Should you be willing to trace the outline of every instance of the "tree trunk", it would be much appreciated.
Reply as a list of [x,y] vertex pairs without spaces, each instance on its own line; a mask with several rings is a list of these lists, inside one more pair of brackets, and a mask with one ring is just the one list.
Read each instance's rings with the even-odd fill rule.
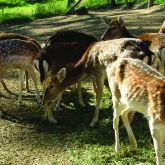
[[116,0],[111,0],[111,7],[114,8],[116,7]]
[[154,0],[148,0],[148,8],[152,7],[154,4]]

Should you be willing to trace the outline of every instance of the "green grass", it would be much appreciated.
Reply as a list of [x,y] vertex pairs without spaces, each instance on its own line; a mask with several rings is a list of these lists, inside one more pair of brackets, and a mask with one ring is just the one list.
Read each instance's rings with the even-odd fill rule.
[[[57,15],[62,14],[66,12],[68,8],[67,7],[67,0],[48,0],[43,2],[38,0],[39,1],[26,0],[28,1],[22,0],[7,0],[9,1],[4,0],[0,0],[0,23],[12,23],[24,21],[30,21],[39,18],[43,18]],[[81,4],[78,6],[85,6],[88,8],[97,8],[105,6],[109,4],[109,0],[83,0]],[[160,4],[161,3],[165,3],[165,0],[156,0],[156,3]],[[117,2],[118,4],[122,4],[125,2],[122,0],[118,0]],[[129,2],[136,1],[134,0],[130,0]]]
[[58,14],[58,15],[65,12],[67,10],[66,1],[68,0],[65,0],[61,1],[52,1],[47,3],[43,3],[27,4],[23,6],[12,7],[6,8],[2,8],[0,11],[0,23],[6,23],[8,22],[13,23],[13,21],[15,22],[24,21],[33,20],[37,18],[41,18],[50,16],[54,16]]
[[[43,118],[44,111],[37,105],[35,96],[33,83],[30,80],[30,86],[31,92],[29,93],[25,91],[23,93],[23,104],[18,107],[17,100],[19,91],[18,84],[18,75],[17,71],[9,70],[4,79],[9,89],[17,95],[11,95],[4,91],[0,83],[0,110],[6,112],[4,119],[0,119],[0,165],[155,165],[155,154],[152,139],[149,130],[147,121],[142,115],[136,114],[133,120],[132,126],[138,145],[137,153],[132,153],[130,149],[130,145],[126,131],[121,122],[120,125],[120,137],[121,151],[118,155],[114,149],[114,132],[112,124],[113,114],[111,95],[107,89],[105,88],[100,110],[99,120],[94,128],[90,128],[89,124],[93,116],[95,107],[95,96],[92,87],[92,83],[87,81],[83,83],[83,97],[85,100],[86,107],[84,109],[79,105],[76,91],[69,90],[65,92],[62,102],[61,110],[53,113],[55,117],[58,121],[57,125],[52,125],[44,121]],[[106,25],[100,21],[100,12],[95,12],[95,17],[92,15],[80,17],[71,16],[67,17],[55,17],[50,19],[46,19],[25,24],[8,26],[4,25],[0,25],[0,31],[5,31],[16,32],[30,36],[41,42],[60,29],[73,29],[79,31],[81,31],[99,38],[103,33],[106,28]],[[129,30],[136,35],[146,32],[158,32],[161,25],[164,20],[165,11],[146,13],[142,13],[142,11],[136,12],[128,10],[124,11],[120,9],[119,11],[112,10],[104,12],[103,16],[117,15],[122,14]],[[38,79],[39,88],[41,93],[41,86]],[[163,158],[165,164],[165,147]],[[143,24],[142,28],[138,28],[140,24]]]
[[[85,99],[86,107],[84,108],[79,106],[75,91],[66,91],[63,98],[63,103],[61,107],[62,111],[54,112],[54,115],[59,123],[56,125],[52,125],[44,122],[42,116],[43,112],[38,107],[35,101],[35,96],[24,99],[24,104],[20,107],[16,106],[16,99],[8,99],[4,97],[1,97],[1,107],[5,107],[6,111],[5,119],[0,120],[1,128],[0,127],[1,137],[0,145],[4,149],[0,151],[0,158],[1,156],[0,164],[17,164],[22,165],[27,164],[54,165],[58,164],[71,165],[127,165],[143,164],[144,165],[155,165],[155,153],[147,122],[141,115],[136,114],[133,121],[132,126],[138,142],[139,147],[137,153],[131,152],[130,145],[126,131],[121,122],[120,125],[120,137],[121,151],[118,155],[114,149],[114,132],[112,125],[113,112],[110,92],[105,88],[101,106],[99,121],[94,128],[88,127],[94,113],[95,97],[93,93],[91,82],[85,82],[83,86],[83,95]],[[9,81],[17,81],[14,77]],[[15,90],[13,87],[11,91]]]

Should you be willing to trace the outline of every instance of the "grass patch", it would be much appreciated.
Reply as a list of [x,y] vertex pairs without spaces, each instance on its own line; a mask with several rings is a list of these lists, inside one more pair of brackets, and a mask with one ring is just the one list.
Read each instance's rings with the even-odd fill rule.
[[[136,114],[133,120],[132,127],[136,137],[138,145],[138,149],[137,153],[132,153],[130,149],[130,145],[126,131],[121,122],[119,127],[120,131],[120,138],[121,150],[120,154],[117,154],[114,149],[114,132],[112,124],[113,109],[112,108],[111,93],[106,89],[104,89],[103,100],[102,98],[99,120],[94,128],[90,128],[89,124],[93,116],[95,107],[95,96],[92,87],[92,83],[88,81],[83,82],[83,97],[85,100],[86,107],[82,108],[78,102],[77,91],[67,90],[64,94],[60,111],[54,112],[54,116],[58,121],[57,125],[52,125],[44,121],[43,118],[44,111],[37,106],[33,84],[30,80],[30,93],[23,91],[23,104],[19,107],[17,103],[17,99],[18,95],[11,95],[5,92],[0,83],[0,110],[6,112],[4,119],[0,119],[0,133],[1,137],[0,144],[0,165],[77,165],[95,165],[105,165],[155,165],[155,154],[152,140],[146,119],[141,114]],[[33,37],[39,41],[43,41],[59,29],[73,29],[79,31],[85,32],[99,38],[106,28],[105,24],[100,22],[100,12],[95,12],[95,19],[93,16],[79,17],[72,16],[68,17],[55,17],[51,19],[47,19],[21,25],[15,25],[11,26],[1,25],[0,27],[1,31],[5,31],[18,32]],[[120,10],[118,11],[113,10],[106,12],[105,16],[122,14],[129,30],[131,30],[135,35],[150,31],[151,32],[158,32],[159,28],[164,20],[165,11],[144,14],[140,9],[137,13],[129,10],[125,11]],[[19,84],[17,71],[10,70],[5,76],[4,79],[10,90],[16,94],[20,93],[18,85]],[[163,163],[165,163],[165,149],[164,147]],[[38,83],[41,94],[42,89],[38,79]],[[44,26],[44,24],[49,31],[45,32]],[[139,23],[143,24],[142,28],[139,28]],[[126,14],[131,14],[131,18],[130,16]]]
[[[65,13],[66,12],[68,8],[67,3],[69,1],[65,0],[46,0],[42,1],[38,0],[35,1],[31,0],[10,0],[8,1],[4,0],[0,0],[0,23],[12,23],[26,21],[30,21],[38,18],[42,18],[47,17],[54,16]],[[85,6],[88,8],[98,8],[103,7],[110,4],[110,1],[108,0],[83,0],[82,3],[81,2],[79,6]],[[163,0],[156,0],[155,2],[158,4],[165,3],[165,1]],[[118,4],[123,4],[126,2],[123,0],[118,0],[117,3]],[[133,0],[128,1],[131,2],[135,2],[140,3],[145,1],[138,0],[140,1]]]

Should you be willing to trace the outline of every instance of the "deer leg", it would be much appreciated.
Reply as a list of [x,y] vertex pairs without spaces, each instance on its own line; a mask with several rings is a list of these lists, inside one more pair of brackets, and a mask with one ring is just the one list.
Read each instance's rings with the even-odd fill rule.
[[113,128],[115,132],[115,151],[118,152],[120,151],[119,136],[119,118],[120,120],[119,116],[120,118],[120,113],[118,107],[117,108],[118,103],[113,101],[113,110],[114,108],[113,117]]
[[81,86],[81,82],[78,82],[77,85],[78,94],[79,98],[79,103],[82,107],[86,107],[85,106],[82,96]]
[[[0,77],[0,81],[2,82],[4,80],[2,79],[7,70],[8,69],[6,69],[2,67],[1,66]],[[4,116],[3,115],[3,114],[0,110],[0,117]]]
[[135,151],[137,150],[137,143],[131,127],[130,125],[130,121],[129,121],[128,117],[130,110],[131,109],[127,108],[123,110],[125,111],[121,113],[123,114],[121,115],[122,119],[123,122],[127,132],[131,146],[132,150]]
[[21,104],[22,102],[22,92],[24,84],[24,71],[25,70],[21,69],[19,71],[19,92],[18,103]]
[[28,79],[28,75],[27,71],[24,71],[24,76],[23,74],[24,78],[24,84],[23,89],[25,90],[26,89],[28,93],[29,91],[29,86]]
[[95,123],[98,121],[99,111],[101,99],[103,91],[104,81],[105,77],[104,73],[97,75],[96,80],[96,90],[95,88],[96,92],[96,106],[94,116],[90,124],[91,127],[94,127]]
[[165,138],[164,130],[165,132],[165,130],[161,129],[165,126],[162,126],[162,128],[158,126],[156,126],[155,121],[152,120],[154,119],[150,119],[149,124],[151,134],[153,139],[154,145],[156,156],[156,164],[159,165],[163,165],[162,161],[163,147],[164,142]]
[[25,73],[25,87],[28,93],[30,91],[29,88],[28,76],[28,72],[26,70]]
[[34,68],[35,67],[31,66],[27,68],[26,69],[26,70],[31,77],[34,84],[36,95],[36,96],[38,103],[42,103],[41,102],[40,96],[38,91],[37,80],[34,72]]
[[45,121],[48,117],[49,122],[52,123],[56,124],[57,122],[58,121],[54,119],[51,107],[49,105],[45,105],[44,107],[45,111],[44,117]]
[[63,92],[59,95],[59,96],[57,100],[56,107],[55,105],[54,111],[58,111],[56,110],[60,108],[60,103],[62,98]]
[[135,111],[130,111],[128,115],[128,118],[130,125],[132,121],[135,114]]

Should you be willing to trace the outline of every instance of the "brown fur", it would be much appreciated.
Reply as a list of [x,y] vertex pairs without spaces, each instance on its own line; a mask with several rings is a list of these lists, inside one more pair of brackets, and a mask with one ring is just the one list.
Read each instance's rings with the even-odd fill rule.
[[1,34],[0,32],[0,40],[11,39],[19,39],[23,40],[30,41],[38,47],[38,49],[41,49],[41,47],[39,43],[35,40],[34,39],[27,36],[16,33],[6,33],[2,32]]
[[136,59],[127,58],[123,58],[118,60],[111,65],[107,66],[107,72],[110,88],[112,93],[112,97],[114,112],[113,127],[115,131],[115,149],[118,153],[120,151],[119,138],[119,130],[118,128],[120,115],[122,119],[127,131],[131,145],[132,150],[137,150],[137,143],[131,128],[128,118],[128,114],[133,111],[141,112],[147,118],[149,122],[150,130],[154,143],[155,150],[156,154],[156,159],[157,165],[163,165],[162,160],[163,146],[165,138],[165,101],[164,103],[165,97],[165,77],[161,74],[151,67],[145,64],[141,61]]
[[160,49],[165,47],[165,34],[159,33],[147,33],[137,36],[135,36],[129,33],[129,32],[125,26],[124,21],[120,18],[116,19],[116,18],[109,19],[111,18],[105,18],[105,21],[108,26],[107,30],[104,33],[101,38],[102,38],[102,40],[114,39],[119,38],[137,38],[141,39],[141,40],[146,42],[146,44],[149,44],[150,48],[150,50],[154,52],[155,53],[157,53],[157,50],[161,50]]
[[[57,74],[53,75],[50,79],[51,81],[46,82],[46,89],[44,94],[43,101],[44,104],[47,108],[48,113],[49,111],[50,120],[54,121],[51,110],[49,106],[47,106],[51,101],[57,99],[57,96],[62,92],[68,87],[73,84],[82,80],[86,78],[91,77],[95,80],[96,86],[95,90],[96,94],[96,109],[95,114],[92,121],[90,125],[94,126],[95,122],[97,122],[101,97],[102,96],[103,88],[105,77],[105,69],[108,64],[112,64],[117,58],[127,57],[138,58],[142,60],[147,56],[145,52],[150,52],[143,48],[143,45],[141,41],[137,39],[115,39],[117,40],[113,40],[98,42],[90,46],[79,61],[74,65],[72,65],[65,67],[66,71],[66,75],[63,81],[61,82],[58,81],[58,73],[62,70],[57,72]],[[152,54],[148,54],[149,56]]]
[[[1,67],[0,76],[0,82],[8,69],[17,69],[26,70],[31,76],[35,85],[36,93],[38,101],[40,101],[39,95],[37,87],[37,83],[34,71],[34,67],[33,62],[40,50],[37,45],[31,42],[31,41],[16,39],[7,39],[3,40],[0,40],[0,51],[1,49],[0,56],[0,63]],[[23,101],[22,100],[22,86],[24,85],[21,85],[22,81],[21,79],[20,81],[20,87],[19,102]]]
[[[18,39],[23,40],[30,41],[38,47],[38,49],[41,49],[41,47],[39,43],[35,40],[31,38],[24,35],[23,35],[16,33],[7,33],[4,32],[0,33],[0,40],[11,39]],[[26,76],[26,85],[27,91],[29,91],[28,76],[27,72],[25,72]],[[7,87],[3,79],[1,82],[4,88],[7,92],[11,93]]]
[[147,33],[140,35],[137,37],[143,41],[149,41],[151,42],[150,49],[154,52],[155,50],[159,50],[160,49],[165,48],[165,41],[164,37],[165,39],[165,34],[159,33]]

